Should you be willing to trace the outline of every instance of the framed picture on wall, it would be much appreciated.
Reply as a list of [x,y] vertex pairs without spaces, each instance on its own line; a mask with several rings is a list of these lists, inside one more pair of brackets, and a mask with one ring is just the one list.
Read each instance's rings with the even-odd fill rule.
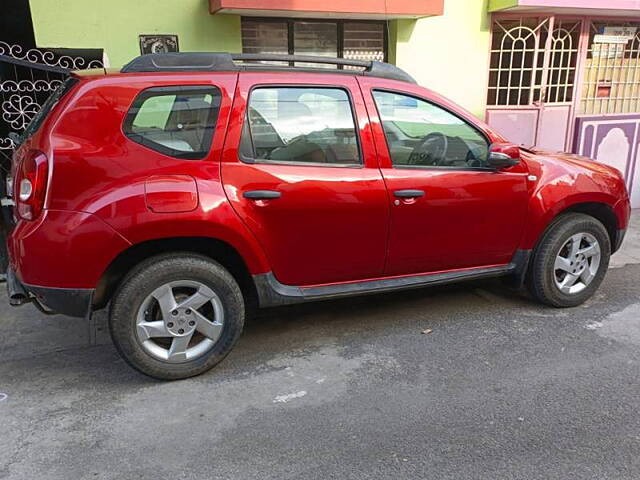
[[178,39],[178,35],[158,34],[153,34],[149,35],[139,35],[140,48],[141,54],[159,53],[178,52],[179,50]]

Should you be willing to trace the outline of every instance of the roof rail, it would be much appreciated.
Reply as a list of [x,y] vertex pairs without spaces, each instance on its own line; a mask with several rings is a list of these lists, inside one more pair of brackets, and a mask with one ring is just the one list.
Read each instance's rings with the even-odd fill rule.
[[[416,83],[414,79],[403,70],[393,65],[383,62],[355,60],[340,58],[313,56],[265,54],[241,54],[196,52],[190,53],[177,53],[148,54],[137,57],[122,67],[121,73],[146,72],[214,71],[240,71],[253,69],[294,71],[295,70],[309,70],[309,68],[292,66],[294,62],[317,64],[325,64],[361,68],[362,70],[348,70],[348,73],[370,76]],[[270,65],[255,62],[285,62],[290,65]],[[313,70],[330,74],[336,71],[319,68]]]

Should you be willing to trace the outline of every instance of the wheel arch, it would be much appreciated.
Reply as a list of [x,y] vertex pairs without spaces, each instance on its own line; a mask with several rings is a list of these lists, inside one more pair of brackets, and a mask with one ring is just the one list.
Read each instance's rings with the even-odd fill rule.
[[563,215],[570,213],[581,213],[592,216],[603,224],[608,232],[612,247],[612,254],[619,244],[620,229],[626,227],[621,225],[621,220],[615,210],[617,198],[602,194],[596,196],[592,195],[579,194],[556,201],[542,197],[536,198],[530,206],[530,221],[525,233],[521,248],[534,250],[549,228]]
[[161,254],[182,252],[203,255],[219,263],[232,274],[238,283],[245,298],[246,307],[253,307],[257,302],[257,296],[254,282],[247,263],[238,250],[229,243],[219,239],[210,237],[184,236],[186,237],[172,237],[148,240],[133,245],[118,254],[104,271],[96,287],[92,303],[93,309],[99,309],[105,307],[111,299],[118,286],[128,273],[137,265],[144,260]]
[[527,252],[527,257],[522,268],[518,271],[517,278],[517,284],[522,285],[526,278],[534,253],[540,242],[545,235],[562,216],[571,213],[582,213],[590,216],[601,222],[604,226],[608,234],[611,244],[613,254],[619,247],[622,233],[619,229],[619,225],[618,218],[612,205],[603,201],[582,201],[569,204],[559,208],[555,211],[549,211],[547,216],[542,216],[543,220],[539,222],[535,228],[530,228],[527,232],[524,244],[521,251]]
[[611,244],[612,252],[617,240],[618,230],[618,220],[613,207],[608,204],[597,202],[585,202],[572,205],[561,212],[556,216],[556,218],[564,214],[571,213],[582,213],[595,218],[600,221],[608,232]]

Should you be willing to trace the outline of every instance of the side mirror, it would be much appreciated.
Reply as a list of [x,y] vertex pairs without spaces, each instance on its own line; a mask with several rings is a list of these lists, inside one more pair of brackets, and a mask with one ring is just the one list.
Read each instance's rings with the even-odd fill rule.
[[488,166],[497,170],[508,168],[516,165],[520,163],[520,150],[518,146],[512,144],[502,143],[498,143],[491,145],[487,161]]

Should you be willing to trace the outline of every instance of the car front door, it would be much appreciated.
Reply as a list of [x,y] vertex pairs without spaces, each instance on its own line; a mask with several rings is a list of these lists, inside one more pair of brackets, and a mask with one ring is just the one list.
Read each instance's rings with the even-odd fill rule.
[[358,84],[352,76],[324,74],[248,73],[240,75],[223,157],[221,174],[226,194],[236,211],[264,248],[276,279],[283,284],[305,286],[373,278],[382,276],[386,251],[389,209],[384,181],[378,166],[369,121]]
[[408,91],[384,89],[373,79],[360,79],[376,139],[383,175],[388,189],[391,214],[388,256],[385,275],[413,274],[508,264],[514,254],[523,231],[528,201],[526,168],[523,164],[500,171],[488,168],[489,136],[462,114],[431,100],[430,95],[418,87],[408,86]]

